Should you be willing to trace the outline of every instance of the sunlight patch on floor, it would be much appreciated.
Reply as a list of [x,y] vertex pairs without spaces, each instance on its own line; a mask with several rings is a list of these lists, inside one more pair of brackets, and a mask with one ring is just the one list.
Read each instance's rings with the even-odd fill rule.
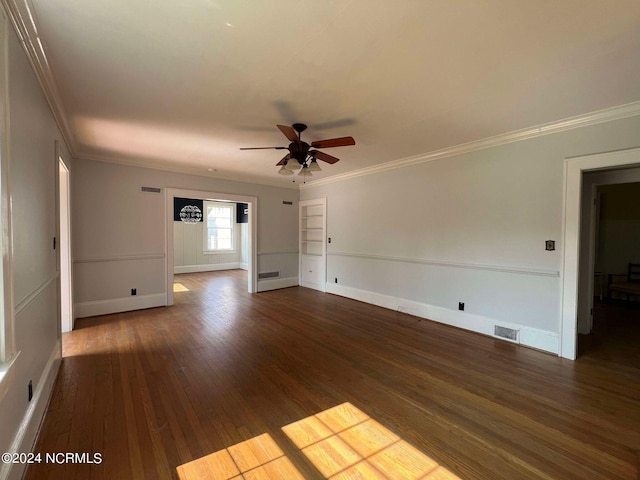
[[183,284],[176,282],[174,282],[173,287],[173,291],[174,293],[179,292],[186,292],[190,290],[183,285]]
[[261,435],[177,467],[177,472],[180,480],[273,480],[277,479],[298,480],[304,480],[304,478],[284,454],[269,434]]
[[327,479],[334,480],[369,479],[402,480],[454,480],[458,477],[384,427],[351,404],[345,403],[286,426],[282,429],[294,443]]
[[[284,432],[327,480],[461,480],[449,471],[355,407],[348,402],[282,427]],[[178,478],[184,480],[305,480],[268,433],[261,435],[177,467]]]

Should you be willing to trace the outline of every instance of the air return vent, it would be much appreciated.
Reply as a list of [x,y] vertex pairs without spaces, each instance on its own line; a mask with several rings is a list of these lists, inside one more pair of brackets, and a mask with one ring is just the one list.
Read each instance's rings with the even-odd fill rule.
[[261,279],[279,278],[280,276],[279,270],[274,272],[263,272],[258,274],[258,278]]
[[496,325],[494,327],[494,335],[497,337],[503,338],[510,341],[518,342],[518,337],[519,331],[514,329],[509,328]]
[[161,188],[153,187],[146,187],[144,186],[140,188],[142,192],[155,193],[161,193]]

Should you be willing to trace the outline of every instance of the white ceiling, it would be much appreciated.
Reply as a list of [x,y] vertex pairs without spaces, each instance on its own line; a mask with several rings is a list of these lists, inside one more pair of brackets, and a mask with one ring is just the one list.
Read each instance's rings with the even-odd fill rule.
[[67,126],[72,149],[80,157],[143,164],[210,175],[289,184],[291,177],[278,176],[275,165],[283,156],[282,150],[240,151],[243,146],[283,146],[289,143],[275,124],[308,123],[303,139],[312,140],[352,135],[358,145],[324,150],[342,160],[333,166],[326,164],[314,179],[342,173],[640,100],[640,0],[396,0],[283,0],[261,1],[219,0],[13,0],[28,24],[30,8],[35,26],[28,28],[42,43],[51,72],[52,88]]

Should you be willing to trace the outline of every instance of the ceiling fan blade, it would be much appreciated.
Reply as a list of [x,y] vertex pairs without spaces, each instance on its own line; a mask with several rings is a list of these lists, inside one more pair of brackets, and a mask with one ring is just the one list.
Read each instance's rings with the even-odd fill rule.
[[311,143],[311,146],[315,148],[325,148],[355,145],[355,140],[351,137],[341,137],[339,138],[329,139],[325,140],[315,141]]
[[339,161],[339,159],[323,152],[319,151],[313,151],[308,153],[311,153],[309,154],[320,160],[322,160],[330,164],[333,164]]
[[276,165],[276,166],[280,166],[286,164],[284,163],[290,159],[290,154],[286,154]]
[[240,150],[248,150],[267,149],[287,149],[287,147],[241,147]]
[[281,125],[277,125],[277,126],[284,135],[292,142],[300,142],[299,136],[298,135],[296,131],[292,127],[288,126]]

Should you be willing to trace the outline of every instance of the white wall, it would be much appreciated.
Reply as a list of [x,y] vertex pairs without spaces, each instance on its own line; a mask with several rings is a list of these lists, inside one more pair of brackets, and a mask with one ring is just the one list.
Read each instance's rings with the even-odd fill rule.
[[238,224],[240,235],[240,268],[246,270],[248,269],[249,253],[249,239],[248,223],[242,223]]
[[[74,181],[72,185],[74,266],[76,313],[78,317],[127,309],[164,305],[165,283],[164,268],[166,249],[164,188],[188,189],[254,196],[258,198],[257,229],[258,272],[264,271],[265,257],[269,259],[278,258],[277,265],[283,276],[297,284],[298,269],[297,242],[297,206],[299,193],[295,190],[170,172],[87,160],[78,160],[74,165]],[[143,185],[163,188],[162,194],[140,192]],[[269,289],[269,282],[259,282],[258,289]],[[131,299],[130,288],[137,288],[137,298]],[[284,200],[293,202],[293,205],[282,205]]]
[[[59,280],[56,253],[51,245],[56,234],[55,186],[57,167],[54,144],[56,140],[62,142],[62,138],[35,76],[17,37],[11,29],[9,37],[9,111],[10,118],[9,155],[10,168],[9,177],[13,209],[12,219],[13,239],[13,278],[16,349],[19,354],[12,368],[10,377],[3,379],[4,396],[0,395],[0,452],[30,452],[53,385],[60,358],[60,337],[58,285]],[[23,465],[0,465],[0,478],[20,478],[23,471]],[[33,381],[34,397],[30,403],[27,399],[28,382]]]
[[[396,169],[319,185],[308,184],[301,190],[301,200],[327,197],[328,236],[333,240],[328,246],[328,291],[425,316],[436,320],[488,334],[492,334],[495,323],[520,330],[520,343],[557,353],[560,321],[564,161],[566,157],[639,146],[640,117],[635,117],[563,132]],[[556,251],[545,251],[545,240],[556,240]],[[465,302],[465,312],[458,311],[458,302]]]

